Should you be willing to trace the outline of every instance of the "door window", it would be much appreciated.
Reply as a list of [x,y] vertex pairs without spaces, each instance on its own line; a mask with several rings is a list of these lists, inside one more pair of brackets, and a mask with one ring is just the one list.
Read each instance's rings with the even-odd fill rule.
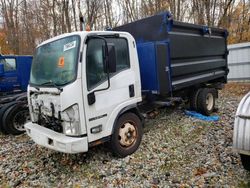
[[[104,71],[104,56],[103,52],[104,40],[96,38],[93,38],[88,41],[87,53],[86,58],[86,65],[87,85],[89,91],[106,80],[107,80],[107,75]],[[127,41],[125,38],[106,38],[108,44],[109,43],[113,43],[115,47],[117,68],[115,73],[110,74],[110,78],[111,77],[115,74],[130,67],[129,56],[128,46]]]
[[0,63],[3,63],[4,65],[4,70],[5,72],[12,71],[16,70],[16,59],[12,58],[2,58],[4,59],[0,59]]
[[104,41],[100,39],[91,39],[88,43],[87,53],[86,60],[87,85],[89,90],[96,86],[99,83],[107,79],[107,75],[104,71],[104,56],[102,48],[103,44],[104,46]]

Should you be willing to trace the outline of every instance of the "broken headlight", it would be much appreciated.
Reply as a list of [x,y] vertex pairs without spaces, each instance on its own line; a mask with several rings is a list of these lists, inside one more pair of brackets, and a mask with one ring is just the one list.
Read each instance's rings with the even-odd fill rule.
[[77,104],[74,105],[68,108],[61,113],[62,123],[62,124],[64,128],[64,132],[66,135],[73,136],[77,136],[81,134],[80,125],[79,109]]

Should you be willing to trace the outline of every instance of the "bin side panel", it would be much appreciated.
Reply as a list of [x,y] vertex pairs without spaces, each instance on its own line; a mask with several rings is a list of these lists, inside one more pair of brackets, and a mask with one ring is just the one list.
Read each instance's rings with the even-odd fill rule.
[[227,82],[226,76],[228,71],[227,60],[227,56],[226,39],[222,36],[203,36],[195,34],[181,33],[170,32],[169,35],[170,40],[171,64],[172,75],[173,85],[173,90],[178,90],[192,85],[193,84],[198,84],[207,82],[211,81],[211,82],[219,80],[222,82]]
[[183,33],[184,34],[174,33],[174,32],[169,34],[170,41],[171,41],[170,45],[171,53],[171,58],[174,59],[199,57],[224,55],[226,51],[225,40],[223,37],[208,36],[190,35]]
[[167,20],[168,13],[164,14],[156,15],[155,16],[149,17],[139,20],[120,26],[113,28],[114,31],[125,31],[130,33],[135,39],[137,43],[142,43],[152,41],[159,41],[166,40],[167,38],[167,31],[168,27]]
[[135,39],[137,44],[148,42],[169,42],[170,48],[170,67],[172,86],[172,91],[180,90],[185,88],[208,83],[226,83],[227,81],[228,68],[227,61],[227,32],[225,29],[211,28],[204,26],[180,22],[172,20],[168,13],[157,15],[114,28],[115,31],[128,31]]

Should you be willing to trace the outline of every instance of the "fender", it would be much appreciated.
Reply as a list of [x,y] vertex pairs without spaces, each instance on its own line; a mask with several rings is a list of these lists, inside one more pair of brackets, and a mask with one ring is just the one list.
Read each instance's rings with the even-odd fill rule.
[[16,99],[18,101],[22,101],[27,102],[27,93],[25,93],[27,92],[23,93],[17,96]]
[[1,98],[0,99],[0,107],[4,106],[4,105],[12,102],[15,101],[18,103],[22,103],[26,104],[27,102],[27,96],[26,92],[24,93],[11,95],[9,96],[5,96]]
[[112,130],[112,134],[113,134],[116,123],[119,117],[123,114],[127,112],[131,112],[137,115],[141,121],[142,123],[143,128],[145,123],[145,118],[143,116],[140,112],[137,106],[137,104],[133,104],[128,106],[127,106],[122,109],[121,109],[116,118],[114,122],[114,125]]

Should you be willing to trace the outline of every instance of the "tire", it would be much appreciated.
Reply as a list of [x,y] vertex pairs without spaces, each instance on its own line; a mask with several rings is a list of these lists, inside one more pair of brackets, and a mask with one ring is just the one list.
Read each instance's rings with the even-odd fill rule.
[[122,158],[132,154],[133,153],[137,150],[141,142],[142,137],[143,133],[142,123],[138,116],[133,113],[129,112],[124,114],[120,116],[114,128],[114,131],[111,137],[111,149],[114,155],[115,155]]
[[248,155],[240,154],[242,164],[244,168],[245,169],[249,171],[250,171],[250,156]]
[[18,104],[16,104],[7,109],[7,110],[4,114],[2,121],[3,125],[3,127],[6,131],[8,133],[13,135],[17,135],[21,134],[25,132],[24,124],[30,120],[29,110],[26,104],[20,103]]
[[208,116],[214,111],[215,105],[216,94],[216,90],[212,88],[202,88],[198,95],[197,102],[198,111],[203,114]]
[[189,100],[190,100],[190,109],[196,111],[198,110],[198,106],[197,101],[198,96],[201,90],[202,89],[196,89],[192,92],[191,92]]
[[4,129],[3,124],[3,117],[8,108],[9,108],[18,102],[14,101],[9,103],[8,103],[3,106],[0,110],[0,130],[3,134],[7,134],[7,131]]

